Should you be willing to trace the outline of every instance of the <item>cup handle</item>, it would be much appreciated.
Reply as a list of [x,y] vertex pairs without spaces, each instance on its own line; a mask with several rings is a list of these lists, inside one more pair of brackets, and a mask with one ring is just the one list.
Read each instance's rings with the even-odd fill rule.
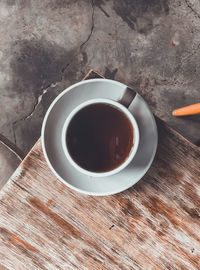
[[128,108],[137,94],[138,93],[134,90],[128,87],[127,87],[124,92],[122,97],[121,98],[118,102],[123,105],[127,108]]

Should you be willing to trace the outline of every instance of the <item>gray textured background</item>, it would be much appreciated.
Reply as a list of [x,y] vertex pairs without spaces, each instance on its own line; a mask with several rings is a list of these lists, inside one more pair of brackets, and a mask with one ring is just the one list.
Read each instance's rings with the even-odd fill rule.
[[175,128],[191,141],[198,143],[199,138],[200,116],[173,118],[170,112],[175,108],[200,101],[200,2],[196,0],[131,0],[96,1],[82,0],[54,0],[50,1],[46,0],[0,0],[0,107],[0,132],[12,141],[26,153],[32,146],[40,135],[41,124],[45,113],[49,105],[58,94],[69,85],[78,81],[92,68],[100,72],[108,78],[115,79],[134,87],[146,100],[155,114]]

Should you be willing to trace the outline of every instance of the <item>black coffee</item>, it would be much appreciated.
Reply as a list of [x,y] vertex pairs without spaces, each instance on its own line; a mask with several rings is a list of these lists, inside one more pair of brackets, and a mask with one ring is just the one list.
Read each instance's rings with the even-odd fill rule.
[[96,103],[88,106],[80,110],[72,119],[68,127],[66,139],[68,150],[72,158],[80,167],[93,172],[105,172],[114,169],[123,163],[129,155],[129,153],[133,145],[133,129],[129,120],[125,114],[111,105]]

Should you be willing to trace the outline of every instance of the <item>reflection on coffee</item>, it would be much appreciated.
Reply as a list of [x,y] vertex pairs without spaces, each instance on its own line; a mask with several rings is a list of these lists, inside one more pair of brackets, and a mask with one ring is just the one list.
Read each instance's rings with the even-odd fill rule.
[[121,165],[128,157],[133,145],[133,130],[131,122],[123,112],[111,105],[99,103],[88,106],[80,110],[72,119],[67,130],[66,141],[68,150],[73,160],[81,167],[92,172],[106,172],[114,169]]

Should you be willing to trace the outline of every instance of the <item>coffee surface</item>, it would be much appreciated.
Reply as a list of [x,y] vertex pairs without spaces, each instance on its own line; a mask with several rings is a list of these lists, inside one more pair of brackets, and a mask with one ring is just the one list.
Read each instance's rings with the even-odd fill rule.
[[133,129],[130,121],[124,113],[115,107],[108,104],[96,103],[88,106],[80,110],[72,119],[67,130],[66,141],[69,152],[72,158],[80,167],[93,172],[104,172],[112,170],[116,168],[124,162],[128,156],[133,145]]

